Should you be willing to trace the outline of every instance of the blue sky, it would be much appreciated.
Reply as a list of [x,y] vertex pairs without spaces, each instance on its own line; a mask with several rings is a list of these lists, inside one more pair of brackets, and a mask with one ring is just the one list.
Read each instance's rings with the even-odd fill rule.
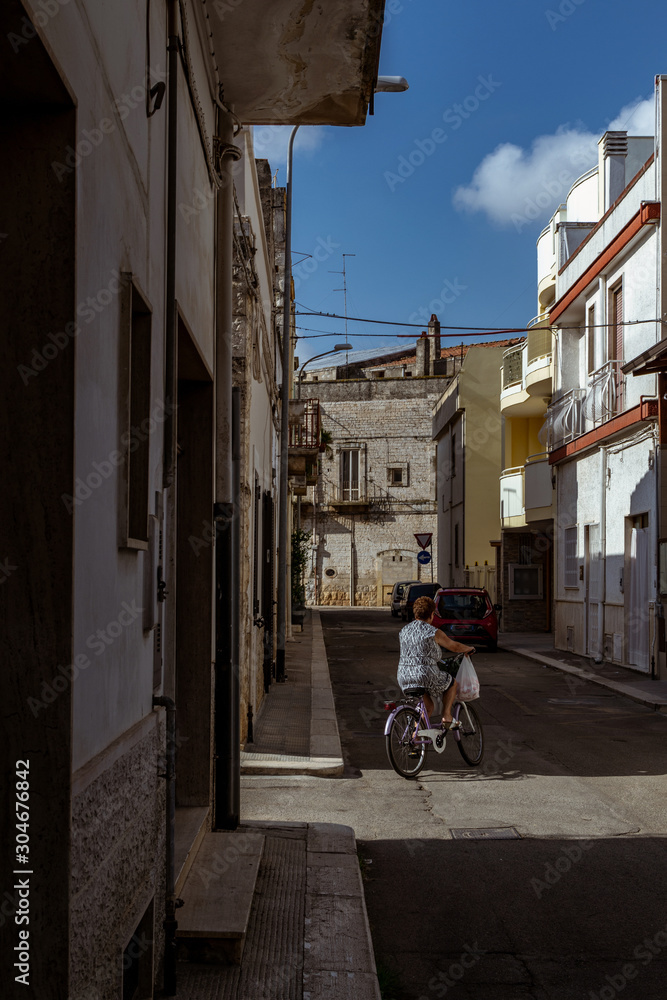
[[[667,72],[667,8],[662,2],[606,0],[516,0],[502,4],[494,0],[387,0],[380,73],[405,75],[411,87],[405,94],[377,94],[375,113],[363,128],[301,128],[294,150],[293,256],[297,301],[310,309],[343,314],[342,275],[342,253],[355,255],[347,258],[348,315],[418,323],[436,310],[443,325],[499,327],[525,325],[536,313],[536,239],[574,179],[595,163],[595,141],[610,125],[637,134],[652,134],[654,75]],[[332,334],[300,341],[297,352],[302,359],[326,350],[342,339],[343,321],[301,316],[299,326]],[[255,156],[268,156],[280,185],[285,183],[286,129],[255,129]],[[357,348],[400,344],[394,333],[418,334],[420,330],[349,322],[349,341]]]

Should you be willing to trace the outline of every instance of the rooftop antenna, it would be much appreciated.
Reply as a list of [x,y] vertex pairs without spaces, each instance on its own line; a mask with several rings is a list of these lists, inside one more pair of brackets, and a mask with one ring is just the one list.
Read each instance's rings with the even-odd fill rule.
[[277,185],[277,175],[279,171],[279,167],[277,167],[272,179],[272,186],[274,189]]
[[[347,295],[346,272],[346,265],[345,258],[356,256],[356,254],[349,254],[343,253],[343,267],[342,271],[331,271],[328,273],[337,273],[343,275],[343,289],[334,289],[334,291],[343,291],[344,295],[344,309],[345,331],[345,341],[348,342],[348,330],[347,307]],[[346,367],[349,361],[348,352],[346,352]]]

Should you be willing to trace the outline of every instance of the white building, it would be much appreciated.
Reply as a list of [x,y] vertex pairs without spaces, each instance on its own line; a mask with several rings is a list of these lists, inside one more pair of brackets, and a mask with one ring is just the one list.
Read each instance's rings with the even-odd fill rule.
[[598,166],[579,178],[538,242],[538,279],[555,337],[554,395],[547,416],[549,463],[556,474],[555,561],[555,641],[558,648],[623,664],[644,672],[658,668],[658,540],[665,528],[659,524],[658,500],[660,447],[655,374],[625,375],[623,368],[662,339],[663,332],[657,318],[665,314],[665,248],[661,211],[667,176],[661,138],[667,134],[664,104],[665,78],[657,78],[658,135],[654,146],[653,137],[630,137],[624,132],[607,132],[600,140]]
[[[276,266],[248,133],[239,124],[363,124],[376,80],[383,5],[351,0],[325,7],[275,0],[269,19],[261,0],[211,5],[192,0],[50,3],[8,0],[0,6],[3,174],[0,314],[5,350],[2,372],[2,454],[5,482],[0,503],[4,567],[0,637],[3,760],[30,774],[30,995],[95,1000],[153,996],[154,982],[173,969],[177,874],[201,829],[233,827],[238,819],[238,758],[245,725],[244,704],[256,704],[263,689],[265,652],[258,628],[239,616],[252,613],[253,578],[241,568],[271,536],[270,525],[257,534],[256,494],[274,496],[276,383],[281,381]],[[3,782],[2,837],[16,843],[14,784]],[[0,935],[1,967],[13,969],[16,935]],[[3,903],[3,925],[21,902],[12,893]],[[3,980],[7,996],[27,995],[23,983]],[[165,801],[176,803],[176,838]],[[234,468],[231,441],[236,430],[241,438]]]

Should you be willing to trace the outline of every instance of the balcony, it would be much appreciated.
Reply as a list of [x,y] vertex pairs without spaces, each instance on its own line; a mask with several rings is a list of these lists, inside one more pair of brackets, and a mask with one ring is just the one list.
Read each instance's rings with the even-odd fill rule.
[[547,450],[552,451],[568,443],[585,432],[584,404],[586,391],[580,388],[571,390],[552,402],[547,411]]
[[[545,354],[546,346],[546,335],[551,338],[551,329],[536,329],[528,332],[532,337],[530,344],[533,352],[529,363],[529,340],[524,341],[521,345],[512,347],[504,352],[501,373],[500,409],[503,415],[514,417],[541,416],[545,410],[543,395],[550,395],[552,354]],[[548,392],[538,394],[531,391],[528,382],[529,376],[532,380],[530,385],[547,384]]]
[[551,396],[553,383],[553,338],[551,329],[548,323],[548,314],[542,314],[531,321],[533,327],[528,330],[527,338],[525,382],[525,388],[529,395],[538,397],[542,400]]
[[526,523],[553,518],[552,504],[553,500],[552,471],[548,461],[548,453],[544,452],[527,458],[524,470],[524,502]]
[[552,403],[547,412],[548,449],[552,451],[593,430],[624,411],[626,398],[625,379],[620,367],[625,363],[620,360],[613,360],[608,362],[591,375],[587,388],[579,388],[571,390]]
[[307,476],[307,466],[316,461],[320,445],[320,410],[319,401],[315,399],[307,399],[303,400],[291,399],[289,403],[289,440],[288,469],[290,476]]
[[526,525],[524,506],[524,466],[504,470],[500,477],[500,519],[502,528],[517,527],[522,527]]

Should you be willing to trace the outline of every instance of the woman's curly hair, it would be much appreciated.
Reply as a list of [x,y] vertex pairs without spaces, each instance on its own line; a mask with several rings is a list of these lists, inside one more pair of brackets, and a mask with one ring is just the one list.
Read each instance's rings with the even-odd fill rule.
[[413,612],[416,619],[427,621],[431,616],[436,608],[435,602],[428,596],[423,596],[416,599],[413,606]]

